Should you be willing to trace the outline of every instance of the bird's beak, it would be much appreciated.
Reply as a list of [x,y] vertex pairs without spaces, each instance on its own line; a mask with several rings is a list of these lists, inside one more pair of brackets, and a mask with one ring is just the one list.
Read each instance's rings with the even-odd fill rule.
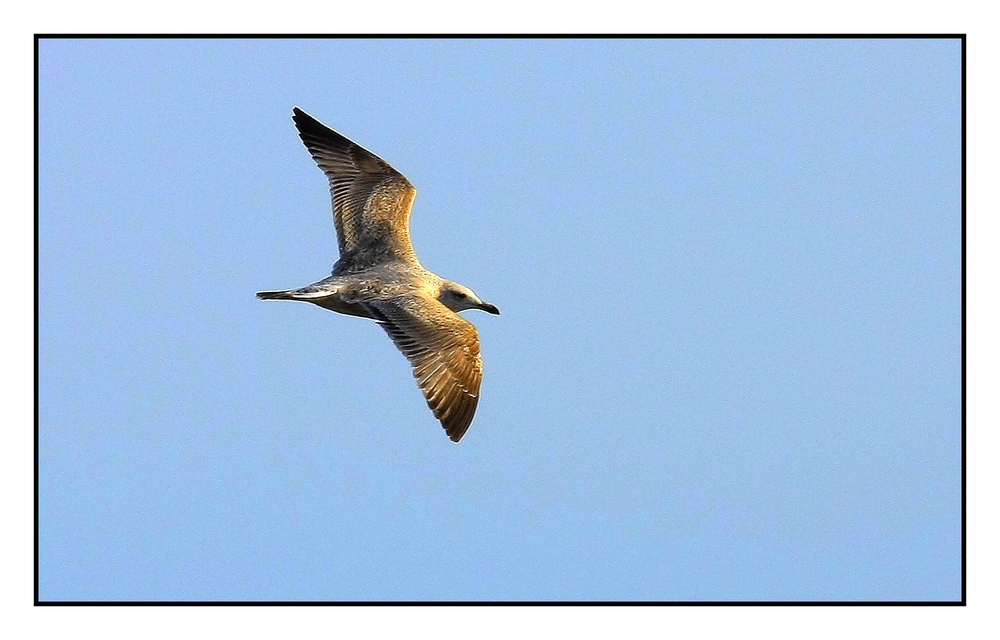
[[483,302],[478,308],[491,314],[500,315],[500,310],[494,305],[489,303]]

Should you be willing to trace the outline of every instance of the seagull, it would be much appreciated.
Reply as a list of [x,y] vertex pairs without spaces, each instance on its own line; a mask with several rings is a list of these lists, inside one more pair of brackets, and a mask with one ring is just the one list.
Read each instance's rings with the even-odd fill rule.
[[440,277],[421,266],[410,240],[409,219],[416,191],[408,180],[386,162],[295,106],[292,119],[307,150],[329,179],[339,254],[331,276],[301,288],[258,292],[256,297],[263,300],[292,300],[308,302],[338,313],[373,319],[381,326],[412,365],[412,371],[434,416],[440,421],[451,441],[458,443],[468,429],[476,411],[483,371],[479,337],[475,326],[457,313],[476,308],[499,316],[499,308],[484,301],[468,287]]

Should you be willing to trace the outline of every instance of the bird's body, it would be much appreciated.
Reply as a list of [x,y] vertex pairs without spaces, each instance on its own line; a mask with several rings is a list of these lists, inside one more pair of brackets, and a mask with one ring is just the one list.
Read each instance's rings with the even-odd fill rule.
[[432,411],[453,441],[458,442],[468,428],[476,409],[483,370],[476,327],[456,313],[473,307],[499,315],[499,309],[483,301],[467,287],[442,278],[422,267],[410,242],[409,217],[416,192],[406,178],[381,159],[332,130],[296,107],[292,116],[304,144],[329,179],[340,255],[331,276],[299,289],[257,292],[258,298],[309,302],[334,312],[377,320],[412,364],[414,374]]

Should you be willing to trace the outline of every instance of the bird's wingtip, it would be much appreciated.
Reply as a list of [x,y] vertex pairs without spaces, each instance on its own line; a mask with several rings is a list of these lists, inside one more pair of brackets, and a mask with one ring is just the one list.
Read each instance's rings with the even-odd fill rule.
[[471,424],[471,416],[465,424],[450,424],[446,425],[442,421],[442,425],[445,429],[447,437],[453,442],[457,444],[467,432]]
[[297,106],[293,106],[292,111],[292,118],[293,122],[297,125],[304,121],[307,122],[311,120],[317,120],[307,112]]

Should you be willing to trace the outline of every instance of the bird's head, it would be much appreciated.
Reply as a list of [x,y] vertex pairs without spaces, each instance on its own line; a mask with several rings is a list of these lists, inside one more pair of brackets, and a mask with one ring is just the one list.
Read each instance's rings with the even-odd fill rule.
[[454,282],[447,281],[442,284],[438,298],[440,302],[453,311],[457,312],[469,309],[479,309],[495,315],[499,315],[500,311],[495,305],[485,302],[474,292],[469,288]]

